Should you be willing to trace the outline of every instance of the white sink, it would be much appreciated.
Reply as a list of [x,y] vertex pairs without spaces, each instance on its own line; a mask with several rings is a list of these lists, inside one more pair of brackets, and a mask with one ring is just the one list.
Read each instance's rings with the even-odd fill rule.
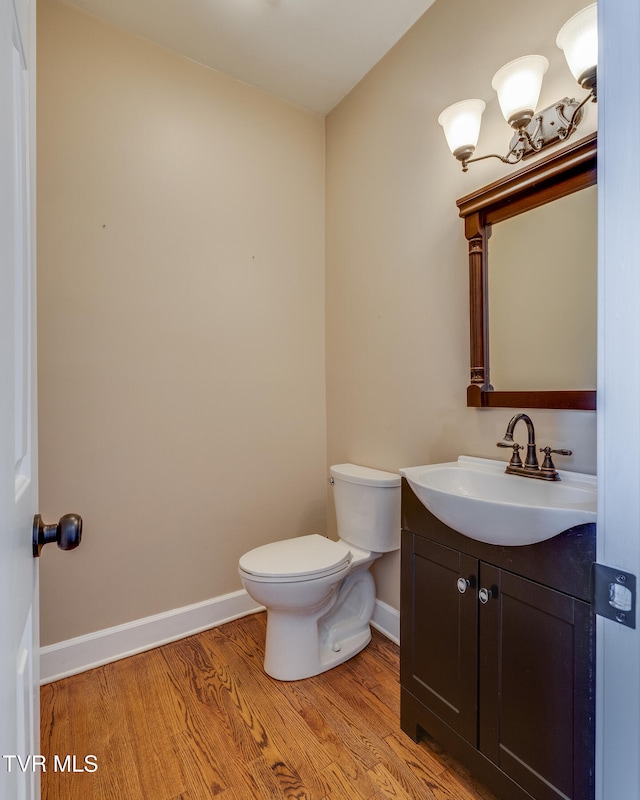
[[505,474],[506,462],[460,455],[457,462],[405,468],[399,470],[424,506],[435,516],[451,528],[475,540],[498,545],[529,545],[549,539],[574,526],[596,521],[596,503],[597,479],[592,475],[558,470],[561,481],[547,481]]

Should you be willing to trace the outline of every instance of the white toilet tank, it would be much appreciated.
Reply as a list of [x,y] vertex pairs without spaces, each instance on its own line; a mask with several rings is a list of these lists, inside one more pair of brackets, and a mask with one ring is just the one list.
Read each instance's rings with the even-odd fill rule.
[[339,538],[346,542],[366,550],[381,553],[400,549],[401,515],[401,476],[397,474],[352,464],[341,464],[329,467],[332,480]]

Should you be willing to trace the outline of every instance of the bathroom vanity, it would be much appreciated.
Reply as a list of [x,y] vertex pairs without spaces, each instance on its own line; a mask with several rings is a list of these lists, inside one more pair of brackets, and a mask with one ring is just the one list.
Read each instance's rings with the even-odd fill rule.
[[546,541],[524,546],[504,546],[477,541],[451,529],[427,510],[402,478],[401,671],[401,729],[417,742],[425,733],[433,737],[502,800],[590,800],[594,795],[594,718],[595,666],[594,617],[590,600],[591,570],[595,557],[595,523],[581,524]]

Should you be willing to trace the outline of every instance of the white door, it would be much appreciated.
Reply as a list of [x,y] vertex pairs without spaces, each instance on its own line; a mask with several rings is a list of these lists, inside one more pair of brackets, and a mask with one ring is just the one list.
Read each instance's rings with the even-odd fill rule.
[[37,503],[37,454],[35,356],[35,291],[33,222],[34,194],[35,0],[0,0],[0,411],[0,797],[4,800],[35,800],[40,797],[39,756],[38,583],[38,560],[33,557],[31,536],[32,522]]

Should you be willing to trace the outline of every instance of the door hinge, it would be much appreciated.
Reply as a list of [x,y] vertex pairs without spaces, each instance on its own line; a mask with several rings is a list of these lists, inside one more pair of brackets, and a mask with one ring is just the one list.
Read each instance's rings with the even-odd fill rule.
[[636,629],[636,576],[623,570],[615,569],[599,563],[593,563],[592,572],[592,603],[595,613],[624,625]]

